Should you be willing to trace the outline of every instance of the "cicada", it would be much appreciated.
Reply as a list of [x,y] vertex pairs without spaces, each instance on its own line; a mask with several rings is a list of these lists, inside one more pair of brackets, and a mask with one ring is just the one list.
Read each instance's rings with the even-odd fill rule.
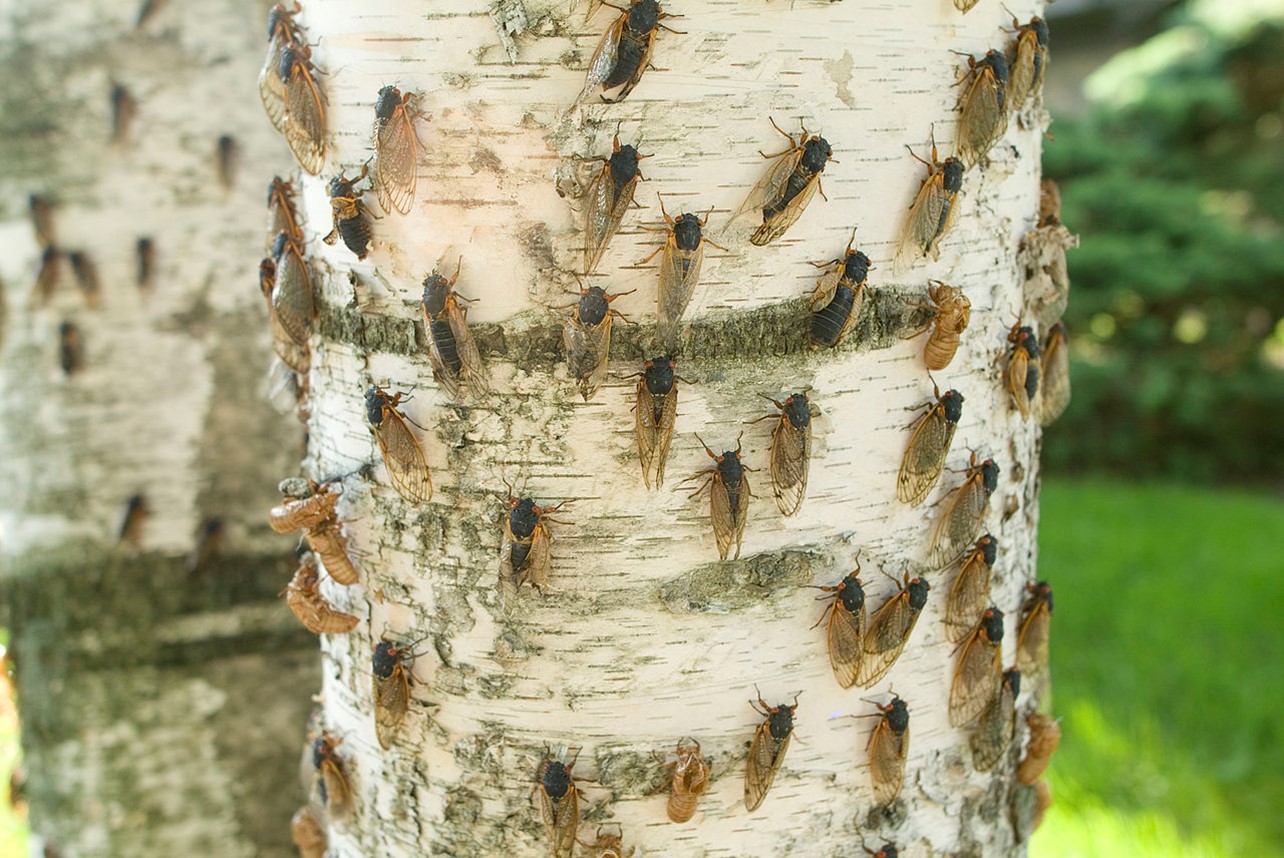
[[867,610],[863,584],[858,575],[860,569],[857,563],[857,569],[845,576],[837,585],[817,587],[828,594],[831,600],[816,625],[826,622],[828,651],[834,675],[841,687],[848,688],[855,684],[859,677],[863,660],[863,645],[866,628]]
[[1041,362],[1041,380],[1042,394],[1039,417],[1041,425],[1046,426],[1058,419],[1068,406],[1071,396],[1068,340],[1065,325],[1058,321],[1049,331],[1044,344]]
[[[277,234],[273,249],[273,258],[275,265],[275,283],[271,292],[271,306],[274,317],[273,324],[278,326],[295,348],[307,350],[313,317],[316,311],[311,273],[299,246],[290,238],[288,233],[282,231]],[[277,352],[288,365],[291,361]]]
[[927,409],[915,422],[909,443],[903,456],[898,476],[897,494],[900,501],[916,506],[924,500],[938,481],[962,415],[964,396],[953,388],[942,394],[934,383],[934,403],[929,402]]
[[990,49],[980,62],[968,56],[967,85],[960,99],[959,108],[960,113],[956,141],[956,153],[967,167],[973,166],[983,159],[1007,130],[1007,118],[1006,89],[1009,78],[1007,63],[1002,54]]
[[294,189],[291,182],[283,180],[279,177],[274,177],[268,188],[267,202],[268,216],[268,248],[273,247],[278,235],[284,231],[289,239],[297,246],[302,247],[304,238],[297,211],[294,202]]
[[979,538],[971,552],[965,556],[948,596],[945,615],[948,639],[957,644],[970,633],[982,616],[986,607],[990,602],[990,585],[992,572],[997,553],[997,539],[988,533]]
[[1048,668],[1050,622],[1053,611],[1053,593],[1051,585],[1045,581],[1026,586],[1030,594],[1022,608],[1022,619],[1019,627],[1017,643],[1017,667],[1028,676],[1039,677],[1046,675]]
[[937,160],[937,149],[933,141],[930,162],[919,157],[910,149],[910,155],[928,167],[929,173],[920,188],[911,206],[894,264],[894,273],[902,273],[922,257],[929,256],[934,260],[939,257],[939,244],[952,225],[957,213],[957,198],[962,186],[964,164],[958,158],[948,157],[942,162]]
[[618,132],[613,139],[613,153],[608,159],[599,159],[604,162],[602,168],[595,174],[587,192],[584,210],[584,230],[586,242],[584,253],[584,272],[587,276],[595,269],[633,200],[638,181],[644,179],[639,166],[641,160],[650,156],[640,154],[633,145],[620,146]]
[[500,588],[509,608],[513,605],[517,592],[522,585],[528,583],[542,592],[549,582],[552,535],[547,523],[557,521],[549,516],[563,505],[540,507],[530,498],[509,497],[510,510],[506,517],[501,547]]
[[428,465],[421,445],[409,427],[409,420],[396,407],[405,395],[401,393],[390,394],[373,384],[367,391],[365,398],[366,415],[379,446],[391,483],[402,497],[414,503],[427,503],[432,497],[432,487]]
[[710,769],[702,755],[699,741],[692,739],[690,743],[678,742],[675,751],[676,760],[666,765],[673,770],[670,779],[671,790],[666,809],[670,820],[676,823],[684,823],[690,820],[694,814],[700,796],[708,785]]
[[69,377],[79,372],[84,366],[84,349],[79,327],[73,322],[65,321],[59,324],[59,364],[65,375]]
[[981,714],[970,740],[974,765],[978,771],[987,771],[993,768],[1009,747],[1015,733],[1016,701],[1019,696],[1021,675],[1017,669],[1011,669],[1003,673],[999,692]]
[[1061,738],[1061,729],[1058,721],[1046,715],[1036,712],[1029,715],[1026,720],[1030,735],[1025,754],[1017,769],[1017,780],[1024,785],[1033,785],[1039,780],[1049,764],[1051,757],[1059,745]]
[[570,373],[575,379],[583,399],[587,401],[597,392],[606,377],[608,364],[613,317],[625,318],[619,312],[611,309],[610,302],[630,292],[609,294],[599,287],[594,286],[581,290],[581,296],[564,321],[563,338]]
[[773,414],[761,419],[775,419],[770,455],[770,474],[773,491],[778,507],[784,516],[793,516],[800,508],[806,491],[812,440],[811,405],[807,396],[800,392],[788,395],[783,403],[767,397],[779,410],[778,414]]
[[336,752],[336,748],[343,740],[334,740],[324,734],[313,740],[313,765],[317,773],[316,785],[318,794],[330,817],[334,819],[343,819],[350,813],[352,796],[350,787],[341,759]]
[[310,368],[310,346],[305,336],[300,342],[294,338],[282,322],[274,303],[277,280],[277,264],[270,258],[264,258],[260,263],[259,273],[260,287],[266,303],[273,343],[273,350],[284,365],[299,375],[306,375]]
[[70,263],[78,285],[88,304],[92,307],[97,307],[101,301],[101,282],[96,264],[86,251],[70,251],[67,258]]
[[1016,38],[1013,50],[1008,96],[1011,110],[1015,111],[1023,107],[1027,99],[1040,93],[1049,58],[1049,29],[1046,20],[1036,16],[1024,25],[1020,25],[1018,20],[1014,18],[1012,23],[1016,30]]
[[150,510],[146,497],[141,492],[132,495],[127,499],[124,512],[118,530],[118,544],[128,544],[137,547],[141,541],[143,527]]
[[301,858],[323,858],[328,847],[328,839],[325,829],[324,821],[315,807],[306,805],[296,811],[291,820],[291,838],[299,852]]
[[268,523],[275,532],[283,534],[315,527],[336,516],[335,509],[340,495],[330,489],[331,483],[319,484],[290,477],[280,483],[279,487],[284,499],[281,505],[272,508],[268,514]]
[[1023,417],[1029,417],[1031,405],[1038,393],[1041,373],[1041,354],[1037,337],[1032,327],[1025,326],[1014,326],[1009,332],[1007,339],[1013,347],[1009,360],[1006,380],[1008,389]]
[[874,704],[883,713],[871,734],[868,745],[871,781],[876,801],[879,806],[889,805],[897,798],[903,786],[905,765],[910,736],[908,708],[903,699],[893,693],[893,700],[887,705]]
[[1004,634],[1004,613],[991,605],[983,614],[981,619],[963,644],[953,675],[949,698],[949,721],[952,726],[965,726],[975,721],[996,696],[1002,679],[1001,644]]
[[380,89],[375,108],[376,120],[374,128],[374,186],[381,206],[387,211],[395,211],[405,215],[410,211],[416,192],[419,159],[418,154],[419,141],[413,123],[419,117],[414,105],[414,93],[402,93],[397,87],[389,85]]
[[33,193],[28,196],[29,211],[37,244],[43,248],[47,248],[56,244],[53,216],[53,204],[48,196]]
[[933,531],[929,556],[934,568],[942,568],[957,560],[976,538],[983,524],[991,494],[997,489],[999,466],[991,459],[986,459],[978,465],[974,454],[970,460],[964,481],[946,497],[942,514]]
[[579,791],[572,774],[575,759],[566,765],[547,753],[537,769],[536,778],[542,818],[553,856],[559,858],[569,855],[575,844],[580,820]]
[[368,256],[372,233],[369,213],[360,198],[361,192],[354,186],[368,176],[368,167],[363,164],[361,172],[355,179],[348,179],[343,173],[331,179],[328,190],[332,209],[333,229],[323,240],[326,244],[333,245],[341,237],[346,247],[361,261]]
[[301,558],[300,566],[283,592],[287,605],[307,630],[315,634],[343,634],[352,630],[360,622],[358,617],[338,611],[319,591],[320,575],[314,558],[309,554]]
[[264,64],[259,75],[258,82],[261,99],[268,117],[278,132],[285,133],[285,85],[280,74],[282,55],[288,45],[303,43],[303,39],[294,18],[302,8],[296,0],[289,11],[281,4],[274,5],[268,15],[268,49]]
[[660,279],[657,297],[657,338],[663,345],[672,346],[676,344],[679,320],[689,304],[699,280],[706,244],[726,250],[704,236],[703,231],[706,221],[694,214],[684,212],[675,219],[668,215],[661,196],[660,200],[661,212],[670,231],[666,242],[638,265],[646,264],[657,254],[663,252],[660,264]]
[[635,851],[632,846],[626,851],[622,844],[622,830],[611,834],[599,827],[595,842],[591,844],[581,842],[582,845],[591,850],[591,858],[631,858]]
[[750,191],[745,201],[730,219],[729,224],[747,212],[761,210],[762,221],[749,240],[756,246],[763,246],[780,237],[795,223],[818,191],[824,196],[821,184],[821,175],[826,165],[832,158],[832,148],[826,139],[818,135],[810,135],[804,127],[798,140],[771,121],[772,126],[790,141],[790,148],[775,155],[762,154],[764,158],[775,161],[766,174]]
[[654,473],[654,487],[658,488],[663,484],[665,471],[676,415],[678,392],[677,381],[686,381],[675,373],[676,362],[667,356],[659,356],[646,361],[644,371],[639,374],[635,406],[635,431],[644,481],[648,488],[652,487],[652,477]]
[[111,141],[118,146],[128,143],[134,120],[138,112],[138,101],[127,88],[120,84],[114,84],[110,93],[111,111]]
[[797,708],[797,697],[792,705],[768,706],[759,693],[756,705],[751,699],[751,706],[765,719],[757,728],[748,754],[744,796],[745,807],[751,812],[757,809],[765,798],[783,761],[792,736],[794,714]]
[[726,560],[734,543],[735,551],[734,560],[739,558],[747,514],[748,499],[753,497],[745,471],[749,470],[742,463],[740,457],[741,446],[738,438],[736,450],[717,455],[697,436],[709,457],[714,460],[715,466],[708,472],[704,483],[689,496],[695,498],[708,487],[710,493],[711,521],[721,560]]
[[[676,16],[666,14],[657,0],[631,0],[630,4],[607,30],[590,60],[585,85],[576,103],[582,103],[600,88],[602,100],[611,103],[622,101],[639,82],[649,63],[654,44],[660,28],[676,32],[660,23],[663,19]],[[606,93],[619,88],[614,98],[607,98]]]
[[325,98],[317,85],[308,47],[300,42],[291,42],[281,51],[278,73],[284,89],[285,120],[282,131],[291,150],[301,167],[311,175],[319,175],[324,166],[326,145],[326,109]]
[[462,390],[475,397],[485,396],[487,382],[479,351],[468,327],[466,299],[456,293],[453,288],[460,274],[461,264],[450,281],[436,271],[424,279],[421,304],[430,348],[430,359],[435,379],[450,396],[457,398]]
[[149,290],[154,286],[155,272],[155,250],[153,240],[149,237],[140,237],[136,243],[136,285],[141,290]]
[[415,655],[410,652],[412,645],[399,645],[384,639],[374,646],[372,660],[372,677],[376,732],[379,743],[385,749],[391,748],[398,730],[408,709],[410,697],[410,674],[404,663]]
[[862,687],[868,687],[880,681],[889,671],[901,654],[926,603],[930,587],[927,581],[920,577],[910,578],[906,573],[901,589],[877,610],[869,623],[862,644],[863,653],[861,668],[857,681]]
[[322,562],[325,569],[336,582],[345,585],[357,584],[359,578],[358,573],[348,554],[348,541],[336,516],[332,515],[319,524],[305,530],[304,537],[307,544],[315,552]]
[[924,360],[928,371],[940,371],[949,365],[957,352],[961,334],[969,324],[971,304],[961,289],[936,280],[930,280],[928,291],[933,316],[929,324],[931,332],[924,348]]
[[[852,249],[855,230],[842,257],[827,264],[829,271],[818,281],[810,300],[810,340],[812,349],[835,347],[844,339],[858,320],[871,261],[862,251]],[[812,263],[818,267],[825,267],[825,264]]]

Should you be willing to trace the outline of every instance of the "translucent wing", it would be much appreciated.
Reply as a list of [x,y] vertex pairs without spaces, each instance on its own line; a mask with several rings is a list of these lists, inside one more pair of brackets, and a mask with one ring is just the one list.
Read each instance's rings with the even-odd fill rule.
[[905,761],[908,748],[910,732],[908,728],[899,736],[889,727],[885,719],[881,719],[873,730],[868,746],[871,780],[876,801],[880,806],[889,805],[899,794],[903,785]]
[[394,408],[384,407],[382,424],[375,429],[375,436],[379,444],[391,483],[402,497],[412,502],[425,503],[431,499],[432,489],[429,470],[421,445],[410,430],[406,421]]
[[1049,658],[1050,624],[1051,614],[1045,601],[1037,601],[1023,621],[1018,633],[1017,652],[1017,668],[1025,675],[1037,677],[1046,672]]
[[1010,745],[1015,731],[1015,696],[1008,684],[1004,683],[1000,692],[991,702],[981,714],[974,732],[970,739],[974,765],[978,771],[987,771],[992,769]]
[[657,321],[660,341],[671,342],[675,339],[680,318],[689,304],[700,276],[704,252],[704,241],[700,242],[696,249],[688,253],[679,248],[674,238],[670,236],[664,248],[660,265],[660,281],[657,304]]
[[376,675],[373,679],[375,708],[375,722],[377,738],[381,746],[385,749],[391,748],[395,741],[396,734],[408,708],[409,696],[409,682],[405,669],[398,664],[387,679],[382,679]]
[[1004,101],[1004,87],[987,68],[980,70],[969,84],[961,105],[956,147],[958,156],[968,166],[974,165],[984,158],[1005,132],[1007,127],[1007,113]]
[[284,133],[286,112],[285,99],[285,86],[278,73],[282,52],[286,44],[286,39],[283,34],[278,33],[270,40],[264,64],[259,74],[258,83],[260,95],[266,114],[278,132]]
[[326,111],[324,99],[308,66],[302,59],[296,61],[285,84],[285,105],[286,117],[283,133],[292,152],[303,169],[314,175],[319,175],[324,167],[326,142]]
[[1055,421],[1067,408],[1071,398],[1070,375],[1067,344],[1064,335],[1053,335],[1048,336],[1042,358],[1042,365],[1040,423],[1045,426]]
[[554,799],[540,789],[542,815],[553,856],[569,856],[576,842],[580,814],[578,803],[578,788],[572,783],[565,794],[558,799]]
[[962,726],[972,723],[984,710],[996,696],[1002,679],[1001,648],[999,642],[990,642],[982,632],[982,626],[978,625],[965,644],[955,669],[951,686],[949,701],[949,721],[952,726]]
[[726,560],[734,543],[736,551],[734,559],[738,559],[747,513],[748,485],[747,478],[742,477],[740,488],[734,505],[729,491],[721,479],[715,476],[710,487],[711,505],[711,521],[721,559]]
[[351,793],[346,777],[336,762],[328,759],[322,761],[318,771],[318,788],[329,815],[335,819],[344,819],[351,811]]
[[551,563],[551,534],[547,526],[541,523],[536,526],[531,538],[531,546],[526,563],[521,571],[519,583],[529,583],[541,590],[547,587],[549,582],[549,571]]
[[745,200],[728,221],[728,225],[749,211],[759,211],[768,205],[777,202],[784,194],[789,179],[800,161],[805,150],[803,146],[799,145],[777,157],[765,175],[750,191]]
[[589,274],[595,269],[611,239],[617,230],[634,197],[637,181],[636,176],[621,188],[617,197],[614,181],[608,168],[604,167],[595,177],[590,187],[585,208],[585,232],[587,243],[585,249],[585,273]]
[[908,592],[903,590],[882,606],[874,615],[869,624],[863,643],[864,654],[858,683],[863,687],[869,687],[883,678],[900,656],[921,612],[913,610],[910,605]]
[[981,477],[969,478],[948,496],[943,513],[934,528],[931,544],[930,557],[934,568],[941,568],[957,560],[978,535],[988,504],[988,497],[985,492]]
[[274,352],[289,369],[300,375],[306,375],[310,368],[310,347],[306,340],[302,343],[296,342],[284,325],[275,309],[270,307],[269,314],[269,320]]
[[837,598],[830,607],[827,628],[828,648],[832,669],[841,687],[848,688],[856,683],[863,658],[863,643],[866,626],[866,610],[864,606],[856,613],[849,612]]
[[462,366],[460,374],[464,387],[475,397],[483,397],[488,391],[488,382],[485,367],[481,359],[479,350],[468,326],[464,312],[457,301],[451,301],[448,307],[448,320],[455,338],[456,347]]
[[806,492],[812,438],[810,423],[799,431],[782,416],[773,432],[773,438],[770,455],[770,469],[773,491],[778,507],[783,515],[791,516],[798,512]]
[[276,283],[271,296],[272,309],[276,319],[291,341],[298,345],[306,345],[315,311],[313,289],[310,272],[297,247],[287,241],[277,261]]
[[956,643],[964,639],[976,625],[987,607],[991,603],[990,594],[991,568],[986,562],[981,552],[977,551],[967,557],[951,588],[947,601],[945,620],[950,641]]
[[778,741],[771,736],[767,721],[763,722],[757,730],[748,755],[746,774],[744,799],[746,808],[751,812],[761,804],[769,790],[783,760],[793,733]]
[[671,441],[676,412],[677,392],[676,386],[665,396],[657,418],[654,397],[646,387],[645,381],[639,381],[635,410],[635,430],[644,480],[648,488],[652,487],[651,474],[655,473],[655,484],[657,488],[663,484],[665,466]]
[[576,380],[583,399],[587,401],[595,394],[605,380],[607,372],[612,321],[612,316],[609,312],[597,326],[583,326],[575,315],[569,316],[564,327],[564,340],[570,373]]
[[590,61],[584,87],[576,101],[577,105],[583,102],[601,87],[611,75],[616,65],[620,38],[628,15],[621,15],[607,30],[598,45]]
[[1024,27],[1017,37],[1015,55],[1010,66],[1010,76],[1007,91],[1010,110],[1016,111],[1023,107],[1028,98],[1038,92],[1047,65],[1048,53],[1038,42],[1037,34],[1032,27]]
[[935,253],[936,244],[952,224],[955,195],[945,191],[942,172],[934,172],[922,185],[911,208],[899,246],[894,264],[894,271],[901,274],[923,256]]
[[965,13],[971,10],[980,0],[954,0],[954,4],[958,10]]
[[826,307],[832,301],[838,285],[841,280],[845,270],[844,263],[840,260],[834,262],[828,270],[818,280],[810,300],[809,308],[812,313],[817,312]]
[[1023,417],[1028,417],[1030,409],[1030,398],[1028,394],[1026,384],[1030,366],[1030,358],[1025,349],[1018,347],[1012,352],[1009,362],[1007,376],[1007,385],[1015,403]]
[[381,124],[376,120],[375,132],[374,184],[380,204],[387,211],[396,211],[404,215],[410,211],[416,191],[418,169],[418,141],[412,123],[412,112],[403,103],[387,121]]
[[900,501],[916,506],[924,500],[940,477],[957,425],[945,419],[943,407],[933,404],[920,419],[914,429],[909,443],[903,456],[898,476],[897,493]]
[[751,243],[757,246],[763,246],[783,235],[797,220],[813,198],[820,185],[820,172],[811,177],[798,194],[788,201],[784,208],[772,215],[765,218],[763,223],[751,237]]

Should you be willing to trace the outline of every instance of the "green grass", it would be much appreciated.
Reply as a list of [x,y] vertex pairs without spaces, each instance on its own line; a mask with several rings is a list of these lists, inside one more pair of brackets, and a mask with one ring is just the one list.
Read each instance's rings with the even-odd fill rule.
[[1053,635],[1054,712],[1062,719],[1063,741],[1049,772],[1055,802],[1031,846],[1034,858],[1170,856],[1284,856],[1284,661],[1280,613],[1284,605],[1284,503],[1268,496],[1168,486],[1129,486],[1107,481],[1053,481],[1045,482],[1041,509],[1040,575],[1054,584],[1056,595]]

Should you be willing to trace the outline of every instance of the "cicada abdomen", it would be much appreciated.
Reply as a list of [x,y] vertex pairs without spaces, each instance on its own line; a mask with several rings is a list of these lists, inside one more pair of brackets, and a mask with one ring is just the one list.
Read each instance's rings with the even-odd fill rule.
[[346,247],[361,261],[367,257],[372,236],[372,230],[369,213],[360,197],[362,191],[356,190],[355,185],[368,177],[368,167],[363,165],[361,173],[352,180],[341,174],[332,178],[328,190],[332,209],[333,229],[323,240],[327,244],[333,245],[341,237]]
[[812,349],[835,347],[843,341],[858,321],[864,298],[866,282],[871,263],[869,257],[859,250],[853,250],[854,232],[842,258],[829,262],[829,270],[818,281],[810,299],[810,340]]

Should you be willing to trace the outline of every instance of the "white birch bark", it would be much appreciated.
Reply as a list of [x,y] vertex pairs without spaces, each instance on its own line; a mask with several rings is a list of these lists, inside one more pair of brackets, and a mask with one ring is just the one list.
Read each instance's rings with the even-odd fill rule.
[[[964,17],[946,0],[667,3],[675,33],[660,34],[652,69],[623,104],[573,107],[589,56],[615,12],[605,8],[585,24],[585,4],[513,2],[310,0],[301,16],[328,94],[333,147],[325,177],[304,181],[307,218],[317,235],[328,212],[323,180],[370,158],[374,99],[384,84],[421,92],[425,148],[415,209],[376,221],[374,249],[366,262],[314,240],[308,249],[323,271],[321,337],[314,352],[308,469],[317,477],[350,472],[379,455],[363,419],[363,393],[371,382],[415,393],[405,412],[420,424],[437,491],[430,505],[408,506],[377,467],[374,481],[347,480],[341,506],[365,579],[344,604],[369,606],[369,624],[326,642],[325,720],[348,767],[358,806],[353,821],[332,828],[334,855],[544,855],[548,849],[531,793],[545,744],[582,749],[575,770],[592,808],[580,834],[591,841],[594,821],[616,820],[639,854],[681,856],[849,855],[889,839],[909,854],[1022,854],[1014,823],[1011,755],[990,775],[972,770],[966,732],[948,727],[946,707],[954,656],[941,620],[950,577],[934,575],[928,607],[890,677],[868,692],[840,689],[832,678],[811,584],[836,584],[860,553],[871,612],[896,590],[888,574],[923,570],[938,507],[898,504],[894,488],[911,414],[932,392],[902,301],[922,299],[930,276],[964,287],[974,311],[957,358],[937,379],[968,398],[948,466],[962,469],[970,447],[1004,468],[985,525],[1001,542],[993,599],[1008,615],[1004,665],[1013,664],[1017,610],[1035,570],[1039,428],[1014,410],[1002,382],[1008,328],[1022,310],[1016,248],[1037,214],[1041,116],[1029,127],[1012,126],[987,165],[966,175],[960,216],[938,260],[893,279],[890,266],[906,211],[927,172],[903,147],[926,157],[929,128],[950,153],[960,56],[1006,46],[1010,16],[989,0]],[[567,376],[554,308],[571,303],[582,252],[581,217],[572,200],[577,158],[609,155],[613,132],[648,154],[637,201],[590,282],[627,295],[613,304],[641,327],[618,326],[613,372],[634,373],[651,353],[657,271],[634,264],[657,245],[658,192],[672,214],[712,207],[714,236],[767,167],[757,152],[784,148],[767,117],[793,132],[803,123],[835,146],[824,189],[785,238],[764,249],[748,245],[748,219],[718,239],[730,252],[711,251],[688,317],[695,325],[678,370],[699,383],[682,388],[667,485],[651,494],[641,484],[633,432],[633,381],[612,380],[586,405]],[[432,383],[418,308],[421,279],[437,265],[449,276],[458,256],[494,393],[475,407],[456,407]],[[526,592],[513,619],[503,617],[495,585],[507,479],[544,504],[572,500],[555,524],[551,592]],[[869,314],[843,349],[810,353],[801,322],[819,261],[839,257],[853,229],[875,263]],[[780,398],[809,384],[818,409],[809,494],[796,519],[778,515],[765,471],[771,423],[744,425],[771,410],[758,393]],[[740,562],[718,563],[706,501],[692,501],[675,483],[710,466],[694,432],[721,452],[742,432],[754,493]],[[373,731],[369,654],[381,636],[409,641],[428,635],[400,744],[381,752]],[[910,703],[912,739],[905,791],[890,813],[874,813],[865,748],[876,710],[861,697],[885,700],[890,687]],[[742,802],[745,750],[761,719],[748,706],[756,684],[771,704],[799,697],[795,741],[761,810],[747,815]],[[700,740],[714,769],[693,824],[668,822],[652,756],[688,735]],[[1040,4],[1008,4],[1024,21]],[[960,481],[947,472],[931,499]]]
[[[254,81],[263,55],[265,6],[232,0],[168,4],[140,30],[134,30],[140,2],[0,3],[0,184],[5,202],[0,223],[0,271],[8,310],[0,369],[0,501],[6,618],[15,655],[32,831],[67,856],[147,855],[280,856],[290,854],[288,819],[302,797],[292,770],[317,674],[312,644],[275,595],[289,576],[289,541],[270,534],[262,517],[280,475],[296,466],[301,428],[263,407],[264,368],[269,350],[255,270],[263,251],[265,180],[289,163],[256,102]],[[58,245],[91,257],[102,283],[98,307],[87,304],[65,259],[61,281],[47,304],[32,297],[40,251],[27,218],[27,194],[52,196]],[[183,571],[202,521],[216,515],[225,522],[221,556],[195,577]],[[128,143],[110,145],[109,94],[114,83],[127,87],[139,105]],[[136,492],[145,495],[150,510],[135,546],[115,546],[125,500]],[[84,368],[69,377],[59,368],[59,324],[76,323],[84,344]],[[226,133],[240,146],[240,168],[230,191],[221,189],[216,169],[217,140]],[[153,238],[157,271],[150,291],[136,287],[136,240]]]

